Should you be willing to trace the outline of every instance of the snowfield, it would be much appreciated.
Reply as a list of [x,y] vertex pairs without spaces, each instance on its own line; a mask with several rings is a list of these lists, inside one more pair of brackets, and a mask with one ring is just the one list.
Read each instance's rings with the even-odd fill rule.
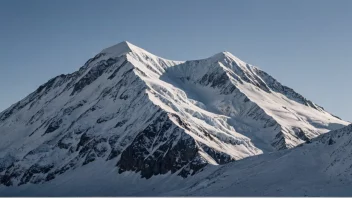
[[57,76],[41,86],[27,97],[0,113],[0,195],[37,196],[93,196],[144,195],[294,195],[350,195],[347,187],[350,183],[350,149],[349,145],[351,125],[326,111],[321,107],[277,81],[271,76],[258,68],[242,61],[228,52],[222,52],[206,59],[187,61],[172,61],[154,55],[128,42],[123,42],[104,50],[89,60],[77,71],[71,74]]

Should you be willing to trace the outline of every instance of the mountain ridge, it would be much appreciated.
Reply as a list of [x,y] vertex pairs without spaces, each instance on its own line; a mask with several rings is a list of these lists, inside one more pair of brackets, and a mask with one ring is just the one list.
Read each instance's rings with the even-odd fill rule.
[[0,163],[0,183],[6,185],[24,185],[28,183],[41,183],[50,181],[67,171],[72,171],[100,159],[114,161],[120,173],[128,171],[140,172],[142,177],[149,178],[153,176],[170,172],[185,177],[196,174],[208,164],[216,165],[271,151],[292,148],[330,130],[349,124],[334,117],[290,88],[282,85],[263,71],[242,61],[228,52],[222,52],[205,59],[189,61],[173,61],[161,58],[127,42],[123,42],[105,49],[89,60],[77,72],[53,78],[22,100],[0,113],[0,131],[3,137],[0,141],[0,159],[6,163]]

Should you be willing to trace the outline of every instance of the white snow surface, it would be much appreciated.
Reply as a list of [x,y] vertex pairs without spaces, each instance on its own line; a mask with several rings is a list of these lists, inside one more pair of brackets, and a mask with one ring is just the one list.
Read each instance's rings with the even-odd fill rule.
[[[352,158],[350,154],[352,147],[352,125],[342,129],[330,132],[312,140],[312,142],[296,148],[251,157],[224,165],[209,165],[201,172],[185,179],[174,175],[168,174],[156,176],[148,180],[141,178],[139,174],[129,172],[118,174],[117,168],[104,161],[96,161],[75,171],[62,175],[56,180],[44,184],[34,185],[29,184],[18,187],[0,187],[0,193],[4,196],[118,196],[351,196],[352,174]],[[330,140],[334,141],[331,145]]]
[[[213,185],[210,178],[208,184],[206,177],[218,171],[222,174],[229,172],[233,181],[238,177],[240,186],[234,187],[229,183],[224,186],[216,183],[217,188],[226,187],[230,191],[222,191],[224,195],[237,188],[239,195],[250,191],[255,195],[265,192],[265,187],[252,192],[249,182],[256,182],[264,185],[255,172],[259,170],[247,165],[265,163],[264,176],[269,177],[273,170],[286,171],[296,164],[296,159],[306,163],[301,166],[314,169],[321,165],[304,160],[310,157],[314,161],[317,154],[327,146],[311,144],[294,150],[274,151],[293,148],[329,131],[341,128],[349,124],[327,112],[321,107],[308,100],[288,87],[282,85],[269,75],[258,68],[242,61],[228,52],[222,52],[206,59],[187,61],[172,61],[154,55],[128,42],[123,42],[104,50],[85,64],[80,70],[74,73],[53,78],[24,99],[0,113],[0,178],[18,187],[3,187],[4,191],[13,193],[12,189],[27,189],[22,192],[33,194],[39,193],[48,194],[56,185],[65,190],[56,193],[62,195],[121,195],[163,194],[170,190],[172,195],[183,195],[179,189],[184,187],[187,195],[210,195],[215,192],[205,190],[202,186]],[[205,170],[190,177],[185,180],[171,171],[167,174],[155,175],[148,180],[139,178],[141,174],[129,171],[117,174],[123,153],[135,145],[140,145],[145,159],[154,159],[162,152],[164,157],[182,141],[194,141],[198,157],[208,165]],[[143,145],[135,141],[150,127],[159,132],[155,135],[143,137]],[[272,186],[276,182],[283,186],[288,185],[281,180],[289,178],[275,173]],[[145,187],[138,192],[124,186],[135,182]],[[237,160],[265,153],[262,157],[253,157],[221,166],[217,165],[233,160]],[[152,186],[163,186],[162,190],[154,191]],[[181,170],[189,170],[189,165],[182,164]],[[41,185],[46,186],[43,191],[34,191]],[[285,156],[296,155],[288,160],[283,160]],[[310,156],[302,155],[303,150],[309,152]],[[51,172],[56,176],[47,181]],[[271,160],[276,160],[282,164],[276,164]],[[165,151],[163,149],[167,144],[169,149]],[[214,178],[222,180],[219,175]],[[299,169],[298,173],[306,173]],[[39,172],[36,167],[42,168]]]

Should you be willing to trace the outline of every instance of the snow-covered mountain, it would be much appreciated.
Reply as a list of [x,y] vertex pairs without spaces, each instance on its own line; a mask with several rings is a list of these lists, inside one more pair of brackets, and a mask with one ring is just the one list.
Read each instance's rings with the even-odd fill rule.
[[348,123],[330,114],[292,89],[282,85],[272,77],[258,68],[243,62],[228,52],[223,52],[206,59],[189,61],[173,61],[158,57],[127,42],[123,42],[104,50],[88,61],[78,71],[71,74],[58,76],[50,80],[28,96],[4,111],[0,115],[0,184],[8,186],[52,182],[62,175],[77,173],[87,168],[92,163],[100,163],[100,168],[107,167],[116,168],[121,175],[136,172],[141,176],[148,179],[156,175],[167,175],[171,174],[180,178],[185,178],[200,171],[208,164],[217,165],[272,151],[295,147],[329,131],[348,125]]

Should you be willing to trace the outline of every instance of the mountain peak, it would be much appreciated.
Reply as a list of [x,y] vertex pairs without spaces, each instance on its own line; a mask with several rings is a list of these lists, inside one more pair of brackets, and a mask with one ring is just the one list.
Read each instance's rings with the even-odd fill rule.
[[101,53],[111,54],[115,56],[120,56],[136,50],[140,50],[142,49],[134,45],[127,41],[124,41],[117,44],[107,48],[101,51]]
[[247,63],[242,60],[231,53],[232,52],[227,51],[223,51],[221,52],[216,54],[210,57],[211,59],[219,61],[226,59],[230,59],[236,62],[237,65],[242,66],[242,67],[247,65]]
[[196,173],[208,164],[216,165],[275,150],[292,148],[332,129],[344,126],[348,123],[338,119],[324,111],[316,108],[314,104],[289,88],[282,85],[273,78],[264,72],[253,68],[228,52],[221,52],[209,59],[186,61],[173,61],[158,57],[128,42],[124,41],[105,49],[95,57],[91,59],[79,70],[74,73],[54,78],[41,86],[31,94],[0,114],[0,185],[20,185],[30,183],[36,184],[56,179],[68,171],[74,172],[91,163],[103,163],[112,168],[116,165],[119,173],[127,171],[139,172],[146,178],[171,172],[183,177],[187,177]]

